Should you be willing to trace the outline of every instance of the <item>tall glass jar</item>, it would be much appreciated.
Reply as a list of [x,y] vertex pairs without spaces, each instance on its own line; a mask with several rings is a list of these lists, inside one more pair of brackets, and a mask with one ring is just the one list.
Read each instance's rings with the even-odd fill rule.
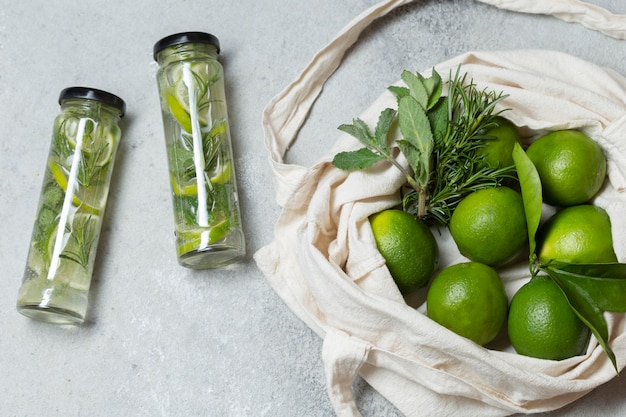
[[48,157],[23,280],[18,296],[17,309],[22,314],[36,320],[59,324],[79,324],[83,322],[87,311],[89,291],[100,232],[108,195],[110,181],[121,132],[118,123],[125,111],[125,102],[120,98],[102,90],[80,87],[70,87],[61,92],[59,98],[61,110],[54,122],[51,144]]
[[220,48],[218,39],[211,34],[200,32],[185,32],[163,38],[154,45],[154,58],[158,63],[157,81],[163,119],[175,224],[176,249],[178,262],[183,266],[195,269],[205,269],[225,266],[241,259],[245,253],[245,240],[242,230],[226,101],[225,97],[223,68],[218,59]]

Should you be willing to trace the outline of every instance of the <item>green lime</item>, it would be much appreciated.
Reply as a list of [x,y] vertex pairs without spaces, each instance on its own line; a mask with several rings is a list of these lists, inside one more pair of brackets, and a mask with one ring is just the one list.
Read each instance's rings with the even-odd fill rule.
[[484,161],[487,166],[491,168],[501,168],[514,165],[512,154],[515,143],[519,143],[521,140],[517,127],[511,122],[503,117],[498,116],[494,118],[495,127],[489,129],[486,134],[491,137],[484,147],[480,148],[479,155],[484,155]]
[[[100,207],[104,207],[106,195],[96,187],[81,187],[79,186],[74,193],[72,197],[72,204],[84,211],[97,215],[100,213]],[[67,193],[68,189],[68,179],[69,173],[59,164],[51,161],[48,165],[50,173],[62,190]]]
[[574,130],[562,130],[549,133],[539,138],[528,147],[527,154],[536,167],[542,183],[544,201],[549,204],[564,207],[586,203],[597,194],[605,181],[607,165],[606,159],[600,146],[585,134]]
[[476,262],[467,262],[450,266],[442,270],[433,280],[427,294],[427,313],[429,317],[438,323],[456,333],[471,340],[480,345],[484,345],[493,340],[502,328],[506,319],[508,304],[508,299],[501,279],[494,269],[484,264]]
[[230,219],[223,219],[223,220],[215,222],[215,224],[209,228],[202,228],[200,227],[177,231],[177,253],[179,257],[191,251],[201,251],[207,249],[208,246],[216,243],[225,238],[230,230]]
[[582,354],[587,346],[590,332],[588,327],[579,319],[562,291],[555,282],[545,276],[538,276],[533,278],[516,292],[511,302],[508,321],[508,332],[511,343],[518,354],[543,359],[560,360]]
[[372,215],[369,219],[378,250],[384,258],[389,271],[402,294],[409,294],[417,289],[425,286],[434,272],[438,261],[439,253],[437,243],[431,231],[422,221],[417,219],[410,214],[401,210],[390,209]]
[[486,188],[474,192],[465,197],[457,206],[451,218],[449,228],[452,236],[461,254],[471,260],[493,266],[501,265],[512,259],[524,249],[528,240],[528,236],[525,213],[521,195],[517,192],[507,187]]
[[591,205],[578,205],[565,208],[553,215],[540,229],[537,235],[537,244],[539,261],[544,264],[554,260],[572,263],[607,263],[618,262],[614,251],[610,218],[604,209]]

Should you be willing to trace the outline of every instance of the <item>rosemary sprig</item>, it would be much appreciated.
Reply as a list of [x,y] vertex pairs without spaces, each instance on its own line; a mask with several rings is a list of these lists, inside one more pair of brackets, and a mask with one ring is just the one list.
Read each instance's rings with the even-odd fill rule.
[[192,70],[191,72],[194,79],[197,91],[197,107],[199,112],[203,112],[210,111],[209,108],[211,101],[210,87],[219,79],[219,72],[215,72],[215,73],[211,78],[205,79],[206,77]]
[[101,162],[105,156],[111,152],[108,151],[110,144],[104,140],[92,155],[87,156],[84,152],[80,154],[80,162],[78,175],[77,179],[80,184],[85,187],[89,187],[95,183],[105,169],[108,164],[108,160],[105,164],[101,164]]
[[86,119],[84,131],[82,132],[81,149],[76,149],[78,141],[76,136],[80,132],[73,131],[71,124],[78,125],[79,119],[84,117],[79,114],[75,115],[70,113],[60,124],[53,138],[53,144],[52,151],[61,164],[66,164],[68,160],[77,152],[79,152],[79,165],[77,180],[80,185],[87,188],[98,183],[102,173],[104,172],[108,164],[111,153],[111,143],[99,136],[105,134],[99,131],[99,126],[91,119]]
[[68,117],[61,122],[53,138],[53,145],[52,150],[55,155],[61,160],[65,160],[73,154],[74,150],[70,146],[65,133],[67,124],[75,121],[75,119],[71,117]]
[[[485,132],[494,125],[494,118],[500,114],[494,107],[507,96],[486,90],[479,90],[472,81],[468,81],[466,74],[461,75],[460,66],[448,83],[448,95],[443,97],[443,81],[434,69],[431,77],[425,78],[421,74],[404,71],[401,76],[406,86],[393,86],[388,89],[397,97],[398,111],[387,109],[382,111],[374,135],[366,123],[356,118],[351,125],[343,125],[338,128],[356,137],[366,147],[355,151],[338,153],[332,163],[339,168],[349,170],[364,169],[382,160],[392,163],[407,177],[408,189],[404,193],[402,200],[404,210],[426,221],[447,225],[453,210],[461,199],[471,192],[484,188],[498,186],[506,179],[515,178],[514,167],[489,168],[482,161],[484,157],[478,151],[491,139]],[[397,162],[389,144],[389,133],[395,117],[403,137],[395,142],[410,164],[408,170]]]
[[175,151],[173,153],[174,158],[171,162],[172,166],[176,166],[180,172],[181,177],[188,181],[194,179],[198,173],[194,164],[194,152],[202,152],[204,160],[204,172],[207,173],[211,171],[217,163],[219,147],[222,141],[222,136],[226,129],[226,123],[223,119],[214,122],[210,128],[202,130],[202,149],[194,149],[193,138],[192,134],[182,133],[181,138],[184,146],[176,146]]
[[93,244],[95,243],[95,231],[91,216],[87,216],[78,220],[70,227],[66,224],[66,232],[71,234],[65,249],[59,256],[60,257],[74,262],[80,265],[84,268],[87,268]]

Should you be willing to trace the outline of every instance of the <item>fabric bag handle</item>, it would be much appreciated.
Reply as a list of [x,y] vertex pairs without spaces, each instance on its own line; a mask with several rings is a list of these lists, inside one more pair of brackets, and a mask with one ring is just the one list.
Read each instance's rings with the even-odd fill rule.
[[589,29],[598,31],[610,37],[618,39],[626,39],[626,31],[624,23],[626,22],[626,16],[614,14],[601,7],[578,0],[552,0],[548,1],[536,0],[478,0],[484,3],[489,4],[504,9],[531,14],[538,14],[551,15],[567,22],[578,23]]
[[321,92],[324,84],[339,66],[346,52],[357,40],[362,31],[378,18],[387,14],[398,7],[412,2],[414,0],[385,0],[367,9],[350,22],[323,48],[317,53],[307,66],[292,83],[270,101],[264,110],[262,117],[262,122],[264,131],[265,145],[270,157],[270,165],[274,173],[276,200],[283,207],[286,199],[296,191],[307,170],[306,167],[284,163],[283,159],[286,152],[295,139],[317,97]]

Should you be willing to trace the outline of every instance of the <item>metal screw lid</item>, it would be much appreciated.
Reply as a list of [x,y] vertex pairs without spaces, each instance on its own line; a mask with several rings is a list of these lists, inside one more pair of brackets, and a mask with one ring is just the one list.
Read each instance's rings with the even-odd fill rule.
[[76,98],[98,101],[109,105],[118,109],[121,113],[121,117],[124,116],[126,109],[126,105],[123,99],[111,93],[97,89],[85,87],[69,87],[62,90],[59,96],[58,101],[61,105],[64,100]]
[[173,34],[161,39],[154,45],[153,54],[154,59],[157,60],[157,56],[162,50],[171,46],[188,43],[203,43],[215,46],[219,55],[220,51],[220,44],[218,38],[210,33],[202,32],[183,32],[181,33]]

